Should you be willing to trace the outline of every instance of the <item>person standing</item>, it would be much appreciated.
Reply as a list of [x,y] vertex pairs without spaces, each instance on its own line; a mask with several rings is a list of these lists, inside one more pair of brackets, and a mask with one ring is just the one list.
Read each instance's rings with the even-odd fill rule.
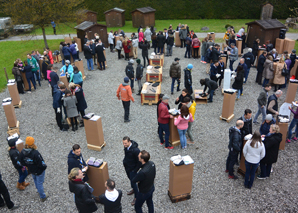
[[117,90],[116,95],[119,101],[121,97],[124,110],[124,122],[130,122],[129,117],[130,103],[131,99],[133,103],[134,101],[134,99],[132,95],[131,87],[128,85],[129,79],[130,78],[126,77],[124,79],[124,83],[120,84]]
[[70,62],[71,58],[71,52],[68,46],[68,44],[63,43],[63,47],[62,50],[64,57],[65,60],[69,60]]
[[127,195],[131,195],[134,194],[134,199],[131,204],[134,205],[135,203],[138,192],[138,189],[136,183],[132,182],[133,178],[137,175],[137,173],[141,166],[141,164],[138,158],[140,151],[138,147],[138,143],[132,140],[127,136],[126,135],[123,139],[124,152],[124,156],[123,163],[128,179],[129,178],[132,190],[127,193]]
[[218,85],[220,89],[221,87],[221,83],[224,77],[225,64],[222,58],[221,57],[217,58],[219,59],[219,64],[217,72],[220,76],[218,78]]
[[181,48],[185,47],[185,40],[187,36],[187,30],[183,24],[179,31],[179,36],[181,43]]
[[282,56],[277,64],[273,80],[273,83],[275,87],[275,90],[273,91],[277,91],[277,86],[279,90],[280,89],[281,89],[284,84],[286,83],[285,80],[285,76],[282,75],[282,71],[283,69],[287,69],[286,66],[286,62],[285,64],[284,60],[283,56]]
[[132,90],[132,94],[134,91],[134,66],[133,68],[134,60],[132,59],[130,59],[127,66],[126,67],[125,72],[126,76],[130,79],[130,86]]
[[206,60],[206,55],[208,47],[207,44],[208,39],[206,36],[202,42],[201,51],[201,62],[203,63],[207,63]]
[[142,64],[141,66],[141,60],[139,59],[136,60],[137,64],[136,73],[136,77],[138,85],[139,90],[137,95],[141,95],[142,86],[142,82],[141,82],[143,75],[143,70],[144,68]]
[[280,143],[282,140],[282,134],[280,133],[280,129],[278,125],[274,124],[273,123],[270,127],[269,133],[265,136],[263,143],[264,143],[266,152],[265,157],[261,160],[260,165],[261,171],[261,175],[256,178],[260,179],[265,179],[270,176],[272,165],[272,164],[277,162],[279,149]]
[[49,58],[50,63],[53,64],[54,64],[53,55],[52,50],[51,52],[50,48],[46,48],[46,51]]
[[229,50],[228,54],[230,59],[230,63],[229,67],[231,71],[235,70],[233,69],[233,65],[236,60],[238,60],[238,49],[235,45],[235,43],[231,43],[231,47],[230,48],[228,47]]
[[199,39],[198,39],[196,34],[193,35],[192,43],[192,47],[194,51],[194,58],[199,58],[199,51],[198,53],[201,44]]
[[17,83],[17,87],[19,94],[24,94],[23,82],[21,72],[18,67],[18,63],[16,62],[15,61],[14,66],[12,69],[12,74],[14,75],[16,83]]
[[233,85],[232,83],[232,88],[237,90],[237,95],[236,100],[238,100],[239,99],[241,94],[242,94],[242,91],[241,91],[243,87],[244,71],[242,66],[238,66],[236,70],[236,75]]
[[68,162],[67,160],[68,168],[68,174],[70,173],[73,168],[79,168],[84,173],[84,177],[83,179],[85,182],[89,180],[89,179],[86,173],[88,169],[88,165],[87,164],[89,160],[88,158],[87,163],[85,162],[81,153],[81,149],[80,145],[76,144],[74,146],[73,144],[72,150],[69,152],[68,157]]
[[142,206],[145,200],[148,208],[148,213],[154,213],[154,206],[152,198],[153,198],[153,193],[155,189],[154,185],[154,181],[156,174],[156,169],[155,165],[152,161],[148,161],[150,160],[150,155],[147,151],[143,150],[139,153],[138,158],[142,165],[140,170],[131,182],[136,183],[138,182],[138,187],[139,191],[136,200],[135,205],[135,209],[136,213],[142,213]]
[[[162,102],[158,105],[158,123],[160,128],[159,129],[159,135],[160,143],[162,146],[165,142],[165,149],[169,149],[169,150],[173,149],[173,147],[169,145],[169,137],[170,133],[169,130],[169,126],[170,118],[173,118],[173,116],[169,114],[168,109],[168,105],[169,97],[166,95],[165,94],[162,98]],[[165,132],[165,141],[163,138],[163,132]]]
[[252,111],[249,109],[245,109],[244,114],[243,116],[238,119],[238,120],[242,120],[244,123],[243,127],[239,130],[241,130],[242,138],[243,140],[245,136],[249,134],[252,134]]
[[261,135],[257,130],[253,135],[251,139],[247,141],[243,149],[243,155],[245,158],[245,165],[246,169],[245,176],[245,180],[244,184],[245,188],[251,189],[252,186],[254,181],[256,171],[259,165],[260,161],[264,158],[265,154],[265,147],[263,143],[262,142]]
[[85,98],[84,92],[81,86],[77,84],[75,84],[71,82],[70,84],[69,82],[69,87],[73,94],[74,96],[75,94],[78,103],[77,104],[77,109],[78,111],[81,115],[81,123],[80,127],[84,127],[83,117],[85,116],[85,109],[87,108],[87,104]]
[[31,81],[35,90],[36,90],[36,84],[35,79],[33,75],[31,66],[30,66],[27,61],[28,60],[24,61],[24,66],[25,64],[23,72],[25,72],[25,74],[27,81],[29,85],[29,89],[27,93],[31,93]]
[[114,46],[114,39],[113,30],[111,30],[108,37],[108,42],[110,46],[110,52],[113,52]]
[[53,30],[53,34],[56,35],[56,25],[54,21],[54,19],[51,23]]
[[192,39],[191,39],[189,34],[187,34],[187,36],[185,40],[185,44],[186,50],[184,56],[184,58],[187,58],[187,54],[189,59],[191,54],[191,49]]
[[177,81],[178,86],[177,87],[177,92],[181,91],[180,90],[180,86],[181,72],[181,65],[179,63],[180,59],[179,58],[175,58],[174,61],[170,67],[170,72],[169,74],[172,79],[171,90],[171,94],[173,94],[174,86],[175,82]]
[[118,59],[121,59],[121,57],[122,43],[123,37],[121,37],[117,40],[115,49],[117,50],[118,54]]
[[122,204],[121,206],[122,191],[120,190],[116,190],[115,187],[115,181],[108,179],[105,183],[106,190],[105,193],[104,193],[98,197],[98,202],[104,205],[104,212],[107,213],[122,213]]
[[144,39],[144,35],[142,27],[140,27],[138,33],[139,45]]
[[209,95],[208,102],[212,103],[213,101],[213,95],[215,91],[218,87],[217,83],[214,81],[207,78],[203,79],[202,80],[201,78],[200,83],[202,87],[204,84],[204,88],[203,93],[204,91],[204,94],[208,87],[208,90],[206,94],[207,95]]
[[264,64],[266,60],[266,57],[267,53],[265,50],[259,57],[258,61],[257,70],[256,83],[259,83],[257,84],[262,85],[262,77],[264,68]]
[[184,70],[184,85],[187,90],[188,90],[188,94],[191,95],[192,95],[193,91],[192,86],[192,77],[191,73],[193,68],[193,65],[192,64],[188,64],[186,68]]
[[142,55],[144,63],[144,67],[146,67],[146,60],[147,58],[147,62],[149,66],[148,50],[150,48],[150,44],[145,38],[145,41],[143,42],[141,42],[140,47],[142,50]]
[[267,104],[266,113],[268,114],[272,114],[273,116],[275,115],[279,115],[278,110],[278,98],[281,97],[282,93],[282,91],[281,90],[277,90],[274,95],[269,96]]
[[248,52],[243,55],[242,57],[245,61],[246,67],[247,65],[247,70],[246,70],[244,83],[246,83],[246,82],[248,78],[249,73],[251,66],[253,66],[254,61],[254,57],[252,53],[252,49],[250,48],[248,48]]
[[264,88],[264,92],[263,90],[259,95],[258,100],[257,98],[258,104],[258,110],[254,118],[253,123],[258,124],[258,122],[257,120],[259,115],[262,114],[262,123],[264,123],[266,115],[266,108],[267,104],[268,94],[271,89],[271,85],[270,84],[266,84]]
[[219,62],[216,60],[217,61],[213,61],[213,62],[210,66],[210,79],[216,82],[218,81],[217,75],[218,73]]
[[265,59],[263,74],[264,79],[263,82],[262,87],[266,87],[264,86],[269,83],[269,80],[273,79],[274,75],[273,59],[271,55],[270,54],[266,60]]
[[159,31],[159,35],[157,37],[157,45],[158,49],[157,53],[163,54],[165,42],[166,42],[166,38],[163,34],[162,31]]
[[271,125],[276,123],[276,121],[273,117],[272,114],[267,114],[269,115],[266,115],[265,121],[261,124],[260,129],[260,134],[263,135],[267,135],[269,133],[270,127]]
[[192,101],[192,97],[193,96],[189,95],[188,90],[184,88],[182,91],[180,96],[176,98],[175,103],[176,105],[179,104],[178,106],[178,110],[181,109],[181,108],[183,104],[184,98],[189,97]]
[[[189,97],[185,97],[182,104],[187,106],[189,110],[189,112],[192,116],[194,122],[195,118],[196,106],[196,102],[190,98]],[[192,131],[192,128],[193,122],[190,122],[189,120],[188,125],[187,133],[189,137],[189,140],[187,140],[187,144],[194,144],[194,139]]]
[[25,144],[25,148],[21,151],[20,156],[20,163],[28,168],[28,170],[32,175],[33,181],[34,179],[35,186],[39,194],[41,201],[43,202],[49,197],[48,193],[45,193],[44,190],[43,186],[45,175],[45,171],[47,167],[45,163],[43,158],[37,149],[34,138],[30,136],[27,136]]
[[133,54],[133,58],[136,59],[138,58],[138,50],[139,44],[137,36],[136,37],[134,33],[133,32],[131,40],[132,42],[132,48]]
[[95,52],[97,54],[97,58],[99,65],[99,70],[105,70],[105,63],[106,59],[104,53],[105,48],[103,43],[102,43],[101,39],[99,39],[97,45],[96,43]]
[[122,44],[124,50],[125,56],[125,60],[129,61],[129,54],[131,50],[131,41],[126,37],[125,36],[124,42]]
[[233,168],[236,163],[238,160],[238,154],[239,154],[241,150],[242,141],[241,130],[239,130],[243,127],[244,123],[241,119],[236,122],[236,126],[232,127],[230,127],[229,132],[229,146],[228,144],[229,152],[228,157],[226,161],[226,173],[229,173],[228,177],[231,179],[237,179],[239,178],[235,175],[234,174],[234,170]]
[[72,131],[74,131],[78,130],[78,125],[77,120],[78,114],[79,116],[78,111],[76,105],[77,103],[76,96],[73,96],[70,90],[65,90],[65,96],[63,100],[63,106],[66,108],[67,116],[70,120],[71,121]]
[[27,54],[27,61],[28,63],[31,67],[32,72],[39,84],[39,86],[41,86],[40,79],[39,75],[40,69],[39,65],[37,61],[34,57],[31,56],[31,54]]
[[172,48],[174,44],[174,38],[173,33],[169,33],[169,34],[166,40],[167,46],[167,52],[166,56],[172,56]]
[[72,56],[73,60],[74,61],[78,60],[77,56],[77,52],[75,42],[73,39],[72,43],[69,48]]
[[145,32],[144,33],[144,37],[147,41],[150,45],[152,33],[149,27],[150,26],[147,26]]
[[90,43],[91,42],[87,42],[84,46],[83,50],[84,52],[85,59],[87,60],[87,67],[89,71],[94,70],[93,65],[92,55],[92,51],[89,45]]
[[69,82],[74,82],[72,83],[77,84],[81,86],[82,88],[83,82],[83,77],[81,71],[79,71],[77,66],[74,66],[73,69],[73,73],[71,74]]
[[57,124],[61,131],[67,131],[67,129],[63,128],[62,121],[62,110],[61,112],[62,104],[62,96],[67,86],[63,85],[55,86],[54,85],[53,99],[53,107],[55,112],[56,118],[56,120]]
[[[292,107],[289,106],[289,110],[294,114],[294,118],[292,120],[289,126],[287,138],[286,142],[289,143],[291,142],[291,138],[293,141],[297,141],[298,133],[298,107],[296,107],[296,111],[293,110]],[[296,125],[295,132],[295,136],[292,138],[292,130]]]
[[59,52],[62,60],[62,65],[66,64],[65,63],[65,59],[63,54],[63,50],[62,52],[63,48],[64,42],[60,42],[59,48]]
[[9,210],[14,210],[18,208],[19,208],[19,206],[14,204],[11,200],[10,195],[6,186],[2,179],[2,176],[0,172],[0,207],[4,207],[6,205]]
[[291,65],[290,63],[289,71],[291,71],[291,70],[294,66],[297,56],[296,55],[296,51],[297,50],[293,49],[290,55]]
[[[93,61],[94,65],[97,65],[97,60],[96,62],[97,58],[96,56],[95,45],[96,47],[94,40],[90,40],[90,45],[89,45],[91,49]],[[98,39],[99,40],[98,38],[96,43],[98,43]]]

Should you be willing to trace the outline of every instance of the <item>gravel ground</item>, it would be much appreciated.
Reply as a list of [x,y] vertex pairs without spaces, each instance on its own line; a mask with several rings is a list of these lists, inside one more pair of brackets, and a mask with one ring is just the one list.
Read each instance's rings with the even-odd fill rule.
[[[117,54],[107,51],[107,58],[108,68],[104,71],[85,71],[87,76],[83,86],[88,106],[86,111],[101,115],[106,146],[100,153],[87,149],[86,138],[84,128],[80,128],[77,132],[60,132],[56,124],[50,89],[45,81],[42,81],[42,86],[30,94],[20,95],[23,102],[22,108],[16,110],[17,118],[20,122],[21,138],[25,140],[26,136],[34,136],[39,150],[43,156],[48,166],[45,179],[44,187],[50,196],[46,202],[40,202],[31,175],[26,180],[32,184],[23,191],[19,191],[15,188],[18,176],[9,159],[7,151],[6,133],[7,125],[3,109],[0,113],[2,119],[0,153],[3,157],[0,163],[2,177],[8,188],[13,201],[21,206],[16,212],[76,212],[73,197],[68,188],[67,171],[67,156],[73,144],[77,143],[81,145],[83,155],[86,161],[90,157],[103,158],[108,164],[110,178],[116,180],[116,188],[120,189],[125,193],[122,200],[123,212],[135,212],[130,203],[134,197],[126,195],[126,191],[130,190],[129,182],[122,164],[123,154],[122,136],[127,135],[139,143],[139,147],[150,152],[152,161],[156,162],[157,172],[154,196],[155,212],[166,212],[170,213],[187,212],[297,212],[298,193],[297,178],[297,156],[298,148],[297,143],[287,144],[285,151],[280,151],[278,162],[273,167],[274,171],[268,180],[256,180],[251,190],[245,189],[243,185],[244,180],[241,176],[238,180],[229,180],[225,171],[225,164],[228,151],[228,128],[234,125],[237,118],[241,116],[245,108],[251,108],[254,115],[257,110],[257,97],[262,88],[254,82],[256,74],[256,68],[251,69],[248,81],[244,88],[243,96],[236,102],[234,112],[235,118],[229,123],[220,120],[223,98],[218,90],[214,98],[214,102],[206,105],[197,105],[196,119],[193,126],[195,138],[195,145],[189,145],[188,150],[184,152],[176,146],[173,150],[166,150],[160,146],[157,133],[156,106],[141,105],[140,97],[134,94],[136,102],[131,104],[131,123],[123,123],[123,112],[122,103],[116,99],[116,91],[125,76],[124,71],[127,61],[117,59]],[[170,157],[176,154],[189,154],[195,161],[194,168],[193,187],[190,200],[172,204],[167,194],[168,186]],[[184,49],[174,48],[172,57],[166,57],[163,72],[162,92],[171,96],[170,107],[176,107],[174,101],[178,94],[170,95],[170,89],[171,80],[169,76],[169,67],[175,57],[181,57],[180,63],[183,69],[189,63],[193,63],[193,89],[201,88],[199,81],[202,78],[208,77],[205,71],[206,65],[197,60],[183,58]],[[0,100],[10,96],[7,90],[0,94]],[[279,99],[280,105],[284,101],[286,93]],[[103,212],[103,207],[98,204],[98,212]],[[260,127],[254,124],[254,130]],[[144,211],[148,212],[145,204]],[[86,70],[86,60],[84,64]]]

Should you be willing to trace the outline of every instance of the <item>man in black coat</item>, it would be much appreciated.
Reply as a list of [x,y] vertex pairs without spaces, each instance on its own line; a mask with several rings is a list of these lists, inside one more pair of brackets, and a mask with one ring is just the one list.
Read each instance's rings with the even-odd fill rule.
[[125,72],[126,76],[130,79],[130,86],[132,90],[132,94],[134,91],[134,67],[133,69],[134,60],[132,59],[130,59],[127,66],[126,67]]
[[105,48],[103,43],[102,42],[100,38],[98,44],[96,44],[95,51],[96,55],[97,53],[97,58],[99,65],[99,70],[105,70],[105,63],[106,59],[104,53]]
[[265,64],[267,52],[265,50],[260,56],[258,60],[257,70],[256,83],[259,83],[257,84],[262,85],[262,77],[264,66],[264,62]]
[[215,91],[218,87],[217,83],[214,81],[207,78],[203,79],[201,79],[200,82],[201,86],[205,86],[203,91],[205,94],[205,92],[208,87],[208,90],[206,94],[207,95],[209,95],[208,102],[213,102],[213,95]]
[[131,184],[132,190],[127,193],[127,195],[130,195],[135,194],[134,199],[131,204],[134,205],[138,193],[138,189],[136,183],[133,183],[132,181],[135,176],[136,176],[138,171],[141,166],[138,156],[140,152],[138,145],[135,141],[131,140],[130,139],[127,135],[123,139],[124,152],[125,156],[124,155],[123,163],[127,176],[129,179]]
[[260,92],[258,99],[257,98],[258,104],[258,112],[255,114],[253,122],[254,123],[258,124],[257,120],[259,115],[262,114],[262,123],[264,123],[266,115],[266,108],[268,96],[268,94],[271,89],[271,85],[269,84],[267,84],[266,86],[265,84],[264,91]]
[[157,37],[157,41],[158,53],[163,54],[164,46],[164,45],[166,41],[166,37],[164,36],[162,31],[159,31],[159,35]]
[[289,70],[290,72],[293,67],[295,63],[295,62],[297,56],[296,55],[296,51],[297,50],[293,49],[291,54],[290,55],[291,64],[290,65]]
[[169,34],[166,40],[167,46],[167,52],[166,56],[172,56],[172,48],[174,44],[174,37],[173,33],[169,33]]
[[98,197],[98,202],[104,205],[104,212],[107,213],[121,213],[122,211],[121,199],[122,197],[122,191],[120,190],[116,190],[115,187],[115,183],[113,180],[109,179],[105,182],[106,191],[104,193]]
[[220,57],[221,53],[219,50],[220,50],[220,45],[216,44],[215,45],[212,49],[212,54],[211,52],[212,58],[212,62],[218,61],[219,59],[219,55]]
[[137,95],[141,95],[142,85],[141,80],[143,76],[143,70],[144,68],[142,64],[141,66],[141,60],[139,59],[136,60],[137,64],[136,73],[136,77],[138,85],[139,90]]
[[146,60],[147,58],[147,62],[149,66],[148,50],[150,47],[150,42],[147,42],[146,38],[144,38],[144,42],[142,42],[140,43],[140,47],[142,50],[142,55],[144,62],[144,67],[146,67]]
[[236,122],[236,126],[230,128],[229,131],[229,146],[228,144],[229,152],[228,157],[226,161],[226,173],[229,173],[229,176],[227,176],[231,179],[238,179],[238,177],[234,175],[234,170],[233,168],[238,158],[238,154],[239,154],[241,150],[242,138],[240,129],[243,127],[244,123],[241,119]]
[[84,52],[85,59],[87,60],[87,66],[89,71],[92,70],[92,71],[94,70],[93,65],[92,55],[92,51],[89,45],[90,45],[90,42],[87,42],[84,46],[83,50]]
[[191,95],[193,93],[192,84],[192,77],[191,72],[193,68],[193,65],[192,64],[188,64],[187,68],[184,69],[184,85],[187,90],[189,95]]
[[17,206],[11,201],[10,196],[10,195],[6,186],[2,179],[2,175],[0,173],[0,208],[5,206],[6,205],[8,209],[13,210],[19,208],[19,206]]
[[247,67],[247,72],[245,74],[245,79],[244,83],[246,83],[249,73],[251,66],[253,66],[254,61],[254,57],[252,53],[252,49],[250,48],[249,48],[247,53],[246,53],[241,57],[245,59],[245,63]]
[[83,181],[85,182],[89,179],[86,173],[87,169],[88,171],[88,166],[87,164],[89,160],[88,158],[87,163],[84,160],[82,156],[81,151],[80,145],[76,144],[74,145],[73,145],[72,149],[69,154],[68,157],[68,175],[72,169],[77,167],[77,168],[81,169],[84,174],[85,174],[84,177]]

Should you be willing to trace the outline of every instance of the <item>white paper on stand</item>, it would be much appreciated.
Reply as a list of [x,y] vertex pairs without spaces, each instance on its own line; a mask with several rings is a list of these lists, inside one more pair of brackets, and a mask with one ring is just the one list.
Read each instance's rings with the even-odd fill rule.
[[100,118],[100,116],[96,115],[95,115],[89,120],[96,121]]
[[289,110],[289,106],[291,106],[291,103],[283,103],[281,107],[280,106],[279,115],[288,116],[289,119],[290,117],[291,111]]
[[229,69],[225,69],[224,72],[224,82],[223,86],[224,84],[223,88],[224,90],[229,89],[230,89],[231,79],[231,70]]
[[192,158],[188,155],[182,157],[183,160],[185,165],[193,164],[194,162]]

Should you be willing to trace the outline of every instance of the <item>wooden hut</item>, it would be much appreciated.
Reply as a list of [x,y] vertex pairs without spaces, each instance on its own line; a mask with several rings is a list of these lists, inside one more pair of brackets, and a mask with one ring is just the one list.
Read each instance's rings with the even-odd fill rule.
[[109,27],[121,27],[125,25],[125,10],[116,7],[112,9],[105,12],[106,25]]
[[147,26],[155,26],[155,12],[156,10],[150,7],[144,7],[142,8],[138,8],[131,12],[132,14],[132,19],[133,27],[137,28],[142,25],[144,29]]
[[81,39],[82,43],[82,48],[83,50],[85,36],[87,33],[88,39],[94,39],[94,33],[98,33],[102,42],[105,46],[106,47],[108,47],[108,41],[107,26],[105,25],[100,24],[91,22],[89,21],[84,21],[84,22],[75,27],[74,27],[77,31],[77,37]]
[[286,28],[286,26],[276,19],[268,19],[264,20],[258,20],[248,23],[245,24],[248,25],[247,30],[248,35],[247,36],[247,40],[246,42],[248,47],[253,47],[253,43],[258,37],[260,40],[260,44],[265,44],[267,40],[270,40],[273,45],[275,46],[275,42],[276,38],[279,38],[280,31],[282,28]]
[[85,21],[89,21],[95,23],[97,23],[97,12],[92,11],[88,10],[79,10],[77,14],[78,14],[77,20],[77,24],[79,24]]

